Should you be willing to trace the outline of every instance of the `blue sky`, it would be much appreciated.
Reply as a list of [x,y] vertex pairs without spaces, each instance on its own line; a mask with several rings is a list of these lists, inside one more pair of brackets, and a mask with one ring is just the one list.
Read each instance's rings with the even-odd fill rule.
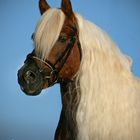
[[[27,96],[21,91],[17,82],[17,71],[21,66],[27,54],[30,53],[33,48],[32,46],[31,35],[34,31],[35,27],[40,16],[38,8],[38,0],[0,0],[0,66],[0,89],[1,87],[0,96],[0,139],[5,140],[32,140],[30,139],[39,140],[53,140],[53,136],[58,122],[61,108],[61,103],[60,96],[59,85],[55,85],[55,86],[44,91],[43,91],[41,95],[35,97],[31,97]],[[128,55],[133,59],[133,63],[132,70],[134,74],[140,77],[140,1],[138,0],[83,0],[79,2],[79,0],[73,0],[72,3],[74,11],[78,12],[82,15],[87,19],[93,22],[98,25],[106,31],[116,43],[123,52]],[[48,3],[53,7],[60,7],[60,0],[48,0]]]

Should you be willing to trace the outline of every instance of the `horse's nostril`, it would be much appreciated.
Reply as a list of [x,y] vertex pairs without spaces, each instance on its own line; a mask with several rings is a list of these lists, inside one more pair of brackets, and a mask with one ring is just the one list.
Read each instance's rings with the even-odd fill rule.
[[32,83],[34,82],[36,78],[36,74],[30,70],[26,72],[24,76],[24,78],[27,84]]

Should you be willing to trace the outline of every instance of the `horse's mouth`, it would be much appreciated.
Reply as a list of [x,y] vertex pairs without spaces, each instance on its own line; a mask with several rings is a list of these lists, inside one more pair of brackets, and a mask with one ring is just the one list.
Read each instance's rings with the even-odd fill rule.
[[28,89],[22,86],[20,86],[21,90],[27,95],[32,96],[36,96],[40,94],[41,93],[41,89],[36,90]]

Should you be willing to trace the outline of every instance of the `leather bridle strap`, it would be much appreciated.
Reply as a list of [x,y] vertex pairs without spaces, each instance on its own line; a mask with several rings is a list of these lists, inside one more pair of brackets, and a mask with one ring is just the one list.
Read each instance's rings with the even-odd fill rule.
[[73,48],[76,41],[76,37],[74,36],[73,36],[70,41],[65,50],[57,60],[54,65],[55,68],[58,63],[59,63],[60,66],[57,71],[58,71],[58,73],[61,71],[65,64]]

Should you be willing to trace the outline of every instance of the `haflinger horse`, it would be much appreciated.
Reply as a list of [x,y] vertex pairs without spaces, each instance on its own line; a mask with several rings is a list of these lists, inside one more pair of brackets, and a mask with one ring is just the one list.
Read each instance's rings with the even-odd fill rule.
[[131,66],[132,62],[130,58],[122,53],[104,31],[94,24],[86,20],[78,14],[73,12],[70,0],[62,0],[61,9],[51,8],[45,0],[40,0],[39,3],[40,12],[42,16],[32,36],[33,41],[35,46],[32,52],[27,57],[22,68],[18,72],[18,81],[23,91],[28,95],[37,95],[44,89],[54,85],[54,84],[59,83],[61,88],[62,108],[60,119],[55,134],[55,140],[140,140],[140,80],[134,76],[131,70]]

